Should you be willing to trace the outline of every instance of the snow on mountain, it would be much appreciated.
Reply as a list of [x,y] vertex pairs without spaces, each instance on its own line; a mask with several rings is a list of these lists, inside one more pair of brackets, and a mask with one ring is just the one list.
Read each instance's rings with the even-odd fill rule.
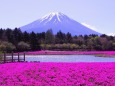
[[40,33],[41,32],[45,32],[49,29],[52,29],[54,34],[55,34],[59,31],[61,30],[61,31],[65,33],[69,32],[73,35],[84,35],[95,34],[99,35],[101,34],[91,29],[76,21],[70,18],[62,13],[57,12],[53,12],[51,13],[50,13],[35,21],[27,25],[21,27],[19,28],[23,31],[32,32],[32,31]]
[[82,22],[84,23],[80,23],[83,25],[95,31],[99,30],[96,28],[96,27],[89,24]]
[[51,12],[53,13],[50,13],[46,15],[41,18],[42,21],[46,19],[49,19],[49,22],[55,15],[57,17],[58,21],[62,21],[60,19],[60,17],[64,15],[64,14],[56,12]]

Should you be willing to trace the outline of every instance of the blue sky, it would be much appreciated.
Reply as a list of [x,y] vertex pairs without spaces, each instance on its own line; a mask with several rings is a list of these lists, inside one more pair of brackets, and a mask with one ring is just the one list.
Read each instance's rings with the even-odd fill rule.
[[13,28],[22,26],[34,21],[51,12],[61,12],[65,14],[71,18],[79,22],[84,24],[85,25],[94,29],[99,32],[107,34],[113,33],[114,35],[115,31],[115,0],[1,0],[0,3],[0,28]]

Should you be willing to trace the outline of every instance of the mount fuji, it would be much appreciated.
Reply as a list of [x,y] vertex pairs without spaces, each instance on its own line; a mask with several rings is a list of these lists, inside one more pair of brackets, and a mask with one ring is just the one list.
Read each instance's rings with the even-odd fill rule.
[[23,31],[32,32],[32,31],[36,33],[45,32],[49,29],[53,29],[52,30],[55,35],[58,31],[61,31],[65,33],[69,32],[70,33],[73,35],[86,35],[95,34],[100,35],[100,33],[93,30],[74,20],[70,18],[62,13],[57,12],[54,12],[50,13],[35,21],[27,25],[26,25],[19,28]]

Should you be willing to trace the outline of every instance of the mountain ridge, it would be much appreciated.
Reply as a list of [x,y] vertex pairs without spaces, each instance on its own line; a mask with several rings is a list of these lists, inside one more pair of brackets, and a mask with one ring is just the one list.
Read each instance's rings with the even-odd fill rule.
[[31,23],[21,27],[19,28],[23,31],[32,32],[32,31],[34,32],[38,32],[38,33],[42,32],[46,32],[48,29],[52,29],[54,34],[55,34],[59,31],[61,31],[65,33],[69,32],[73,35],[84,35],[95,34],[100,35],[100,33],[93,30],[89,28],[74,20],[70,18],[64,14],[60,12],[53,12],[51,13],[50,13],[35,21]]

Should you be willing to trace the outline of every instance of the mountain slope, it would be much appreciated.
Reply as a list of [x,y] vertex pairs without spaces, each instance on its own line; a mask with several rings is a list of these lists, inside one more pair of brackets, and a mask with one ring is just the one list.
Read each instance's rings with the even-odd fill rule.
[[49,29],[52,29],[54,34],[55,34],[60,30],[65,33],[69,32],[73,35],[85,35],[85,34],[87,35],[92,34],[96,34],[100,35],[101,34],[97,32],[92,30],[93,29],[91,29],[87,27],[72,19],[71,19],[62,13],[61,13],[55,12],[57,13],[51,13],[31,23],[22,27],[19,28],[23,31],[32,32],[32,31],[40,33],[38,32],[45,32]]

